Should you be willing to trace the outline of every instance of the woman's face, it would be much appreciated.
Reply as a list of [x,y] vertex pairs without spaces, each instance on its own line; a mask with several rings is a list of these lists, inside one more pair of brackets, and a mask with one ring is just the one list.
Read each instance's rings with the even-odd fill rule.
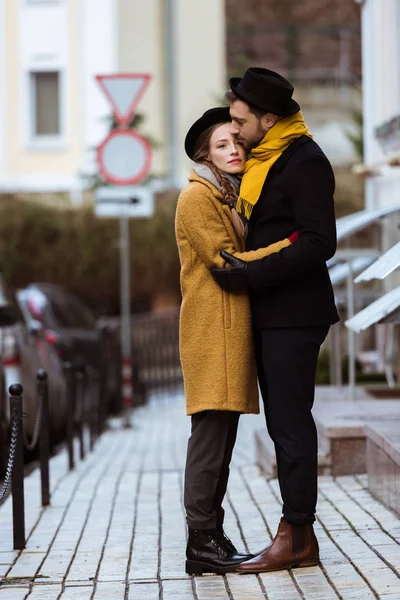
[[246,159],[246,154],[244,149],[236,140],[230,132],[230,123],[228,122],[216,128],[211,137],[210,144],[209,159],[222,171],[231,174],[237,174],[243,172]]

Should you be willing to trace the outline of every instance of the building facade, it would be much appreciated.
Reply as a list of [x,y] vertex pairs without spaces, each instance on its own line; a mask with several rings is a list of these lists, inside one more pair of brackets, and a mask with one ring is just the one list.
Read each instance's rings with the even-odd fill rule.
[[[362,42],[363,76],[364,153],[364,164],[366,209],[378,209],[400,204],[400,0],[366,0],[359,2],[362,6]],[[400,216],[396,215],[385,220],[383,228],[383,250],[387,250],[400,240]],[[400,283],[399,273],[394,273],[385,280],[384,285],[387,290]]]
[[138,108],[144,119],[142,131],[156,142],[151,174],[177,185],[184,180],[189,166],[183,151],[184,134],[191,122],[205,110],[219,101],[225,89],[225,29],[223,0],[148,0],[141,2],[130,0],[0,0],[0,192],[52,193],[68,192],[75,203],[81,200],[83,183],[82,174],[95,173],[94,150],[108,132],[111,108],[95,80],[95,75],[128,72],[151,73],[152,81]]

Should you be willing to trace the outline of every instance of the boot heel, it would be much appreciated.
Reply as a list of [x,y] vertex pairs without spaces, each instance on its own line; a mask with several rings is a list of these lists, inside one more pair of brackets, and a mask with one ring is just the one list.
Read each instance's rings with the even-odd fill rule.
[[319,562],[319,559],[313,559],[315,560],[310,560],[301,562],[297,565],[299,568],[302,567],[307,567],[318,566]]
[[185,568],[186,574],[191,575],[189,576],[196,575],[202,575],[204,571],[202,566],[199,562],[187,560],[186,563]]

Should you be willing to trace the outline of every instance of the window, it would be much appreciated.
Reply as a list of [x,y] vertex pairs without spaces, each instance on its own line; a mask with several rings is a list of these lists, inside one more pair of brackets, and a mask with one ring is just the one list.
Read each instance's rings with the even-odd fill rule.
[[96,324],[95,319],[90,310],[80,302],[67,294],[55,295],[51,297],[51,305],[53,313],[60,327],[67,327],[79,329],[94,329]]
[[31,129],[33,137],[46,136],[59,136],[61,132],[60,127],[60,76],[59,72],[49,72],[31,72],[31,79],[32,125]]

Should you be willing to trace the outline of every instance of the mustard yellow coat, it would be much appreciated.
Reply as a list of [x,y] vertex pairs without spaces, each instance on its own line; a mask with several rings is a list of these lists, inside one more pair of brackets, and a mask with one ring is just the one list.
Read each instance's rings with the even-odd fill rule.
[[223,249],[246,261],[256,260],[290,245],[289,239],[255,251],[244,252],[244,243],[233,227],[230,207],[222,203],[222,195],[213,185],[192,171],[188,184],[182,191],[178,200],[176,216],[176,233],[181,265],[181,284],[182,302],[180,316],[180,357],[183,371],[187,413],[189,415],[206,410],[224,410],[245,413],[259,413],[256,367],[252,339],[249,298],[246,293],[234,294],[223,291],[214,280],[209,270],[211,266],[224,267],[225,263],[219,253]]

